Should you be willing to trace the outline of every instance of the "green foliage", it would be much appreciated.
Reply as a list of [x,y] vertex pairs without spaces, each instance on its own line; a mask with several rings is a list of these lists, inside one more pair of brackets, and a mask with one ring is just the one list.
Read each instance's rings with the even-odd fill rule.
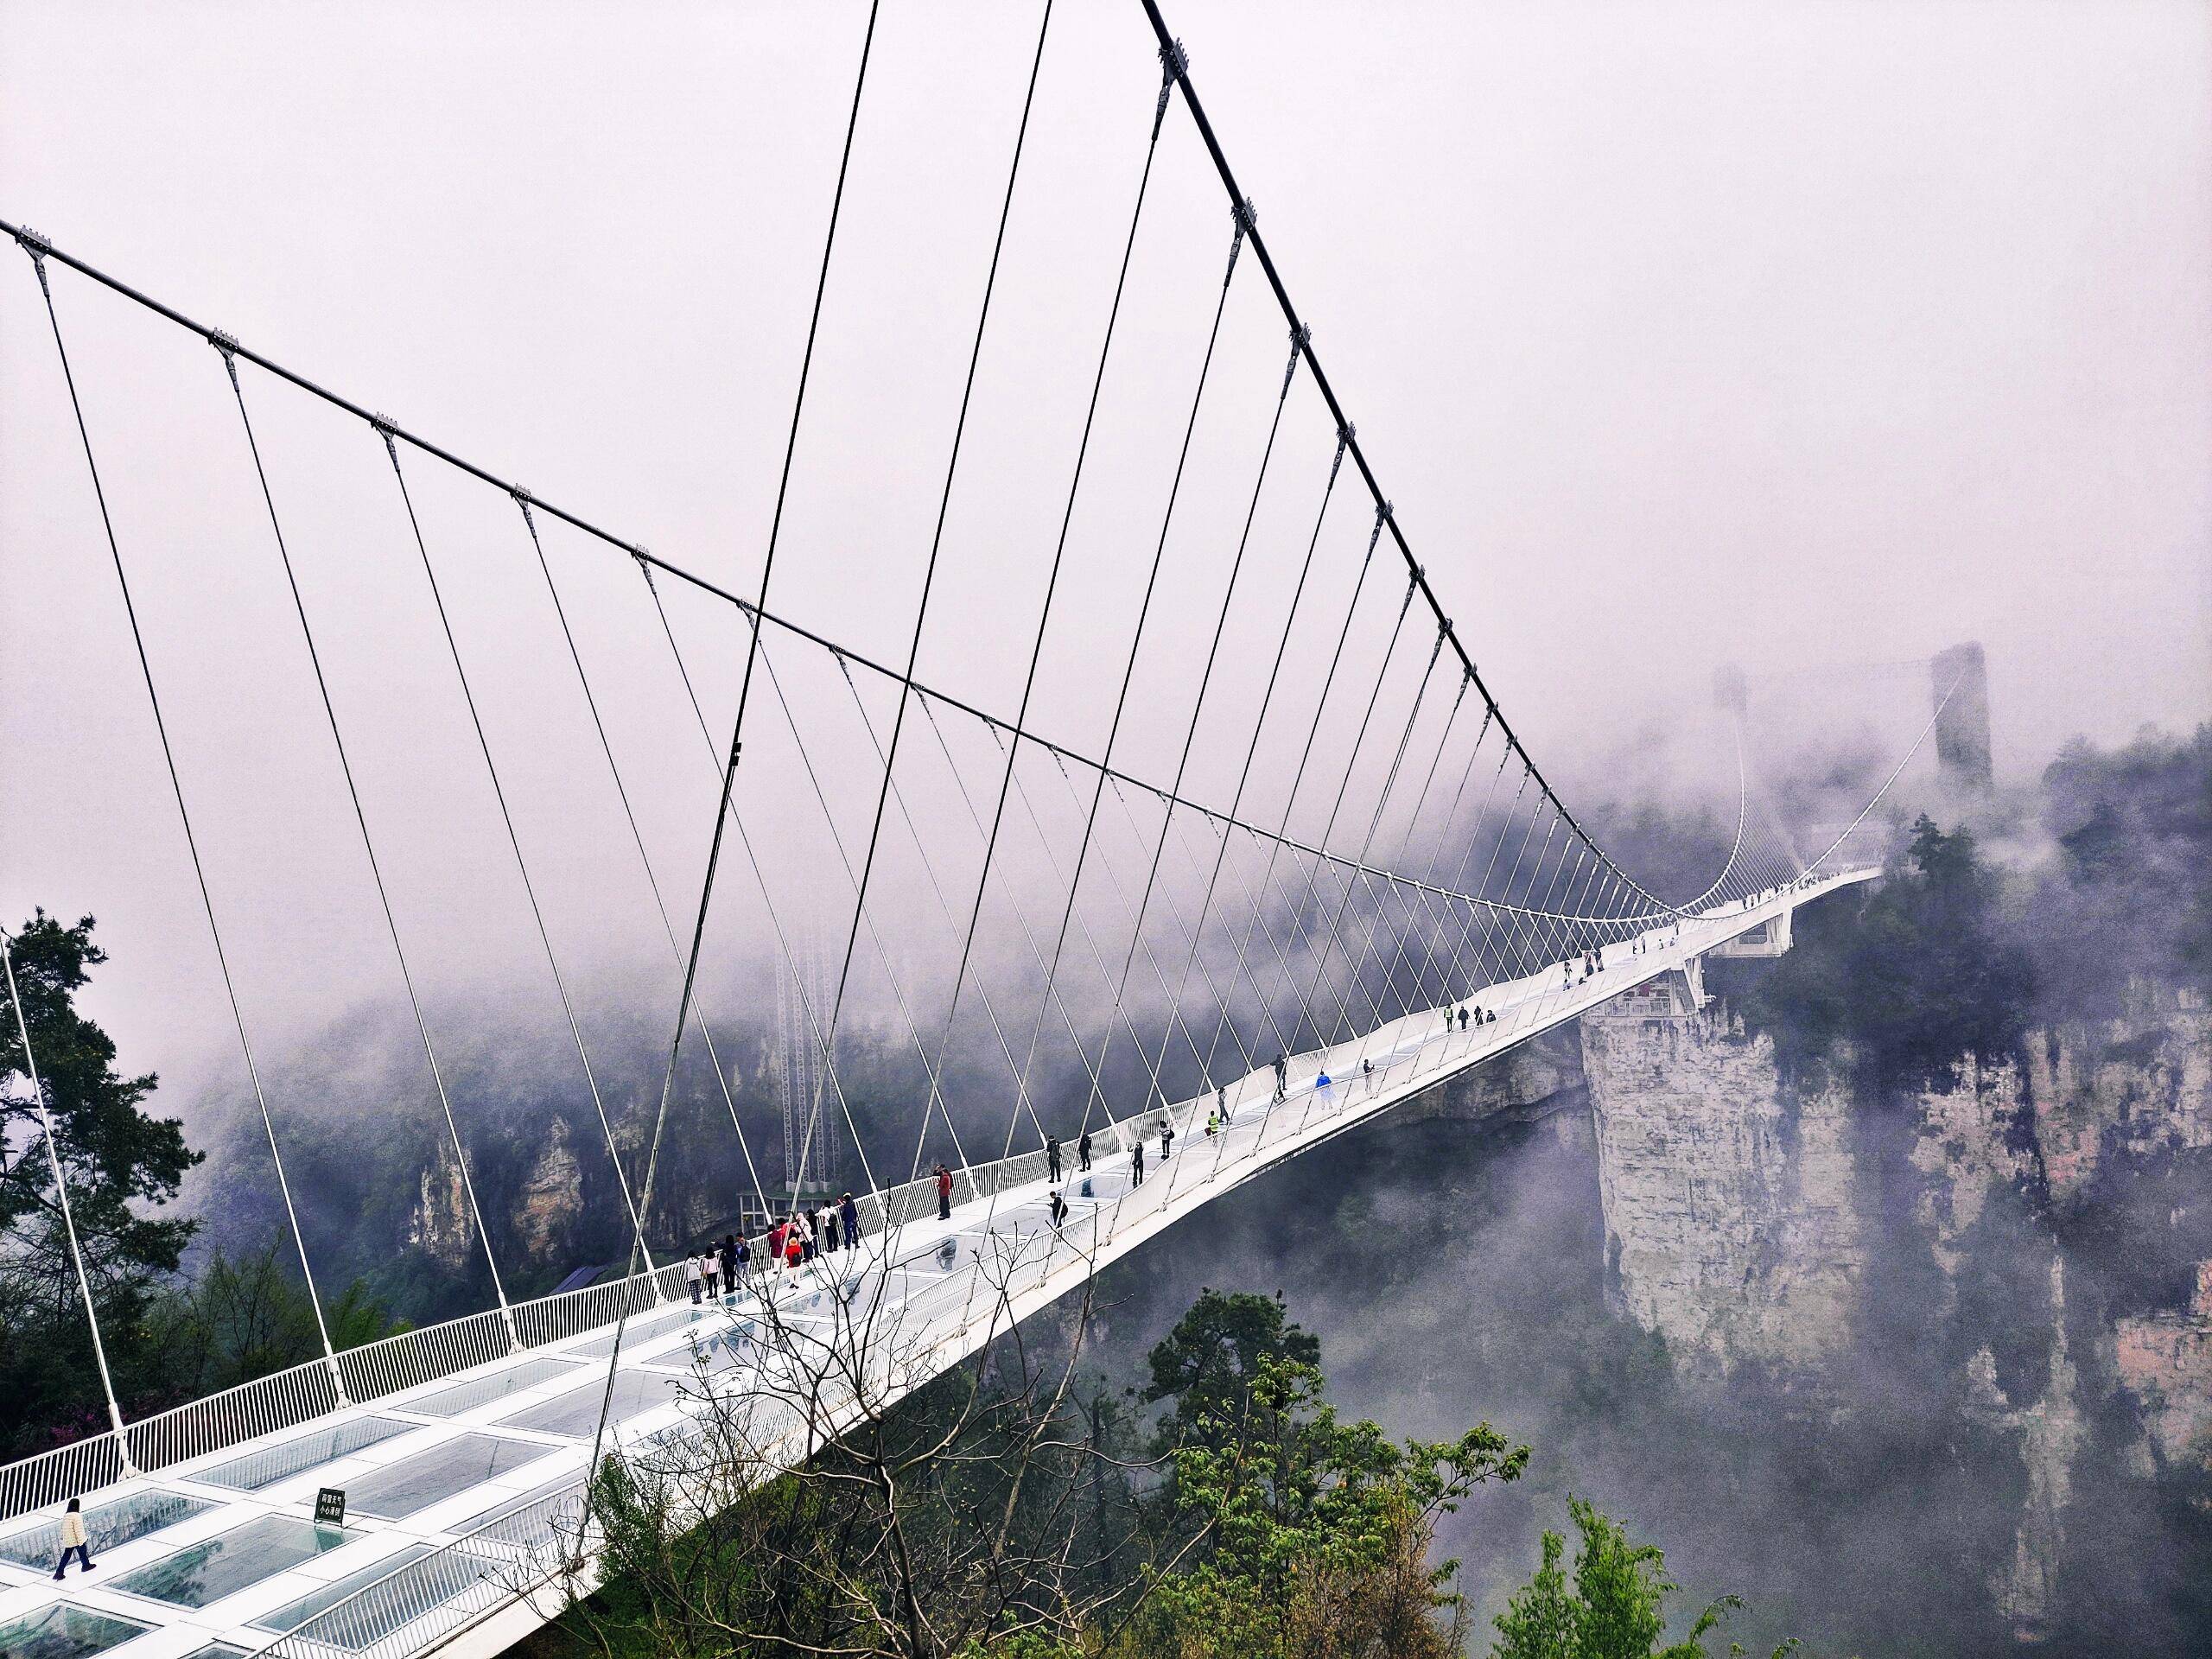
[[1147,1404],[1170,1403],[1159,1426],[1164,1452],[1191,1440],[1220,1445],[1217,1437],[1246,1419],[1251,1388],[1266,1363],[1284,1363],[1318,1368],[1320,1357],[1319,1338],[1288,1319],[1282,1299],[1250,1293],[1221,1293],[1207,1289],[1149,1354],[1150,1382],[1141,1397]]
[[2050,1013],[2067,1017],[2111,1014],[2132,976],[2212,986],[2212,724],[2182,741],[2148,728],[2122,749],[2105,751],[2076,739],[2044,772],[2042,819],[2059,848],[2056,864],[2031,892],[2028,937]]
[[[1679,1587],[1665,1579],[1662,1552],[1656,1546],[1632,1542],[1623,1528],[1585,1499],[1569,1498],[1569,1509],[1580,1539],[1571,1580],[1560,1566],[1565,1540],[1548,1529],[1541,1535],[1540,1567],[1494,1621],[1500,1637],[1492,1648],[1493,1659],[1706,1659],[1704,1640],[1741,1601],[1734,1596],[1722,1597],[1702,1610],[1682,1641],[1660,1649],[1666,1628],[1665,1599]],[[1774,1649],[1774,1659],[1784,1659],[1797,1645],[1793,1640]],[[1743,1648],[1732,1643],[1729,1653],[1741,1655]]]
[[1161,1430],[1175,1437],[1172,1475],[1156,1523],[1164,1557],[1179,1570],[1155,1573],[1124,1649],[1131,1655],[1443,1656],[1458,1651],[1463,1604],[1447,1587],[1457,1564],[1428,1560],[1435,1524],[1478,1485],[1516,1479],[1529,1455],[1484,1422],[1452,1441],[1393,1443],[1371,1421],[1344,1424],[1325,1401],[1316,1339],[1287,1320],[1278,1299],[1207,1291],[1151,1356],[1152,1399],[1172,1402]]
[[1924,816],[1916,823],[1909,849],[1847,925],[1810,925],[1747,1000],[1750,1023],[1772,1033],[1783,1071],[1791,1073],[1847,1045],[1868,1083],[1879,1091],[1924,1084],[1967,1054],[1993,1061],[2018,1052],[2025,1030],[2034,981],[2029,960],[1999,929],[1998,878],[1981,862],[1973,836],[1963,829],[1947,834]]
[[[274,1241],[234,1259],[219,1249],[209,1256],[190,1283],[170,1291],[154,1306],[148,1321],[152,1347],[162,1356],[162,1384],[175,1401],[197,1398],[321,1357],[322,1350],[312,1302],[285,1246]],[[410,1328],[394,1319],[358,1280],[323,1310],[332,1344],[340,1350],[361,1345]]]
[[32,1054],[27,1058],[12,1008],[0,1022],[0,1322],[9,1338],[0,1348],[0,1446],[11,1456],[106,1426],[101,1393],[29,1065],[35,1059],[85,1267],[120,1391],[157,1386],[162,1355],[147,1343],[147,1315],[160,1282],[176,1270],[194,1224],[159,1214],[199,1155],[187,1147],[178,1120],[152,1117],[144,1109],[157,1084],[152,1073],[125,1078],[115,1071],[116,1046],[98,1024],[77,1012],[73,999],[106,956],[93,942],[91,916],[67,927],[39,911],[22,927],[10,950]]

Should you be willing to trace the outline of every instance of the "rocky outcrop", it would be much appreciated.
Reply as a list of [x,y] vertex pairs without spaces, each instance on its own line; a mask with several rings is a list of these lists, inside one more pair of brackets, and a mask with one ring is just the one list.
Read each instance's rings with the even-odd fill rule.
[[[1612,1291],[1624,1312],[1667,1339],[1680,1369],[1718,1378],[1754,1361],[1781,1387],[1818,1400],[1829,1367],[1850,1355],[1872,1252],[1900,1239],[1924,1243],[1936,1269],[1929,1332],[1990,1326],[1997,1345],[1966,1350],[1961,1395],[1969,1418],[2017,1446],[2026,1478],[2013,1548],[1989,1586],[1998,1610],[2024,1641],[2042,1634],[2064,1552],[2066,1517],[2096,1405],[2119,1395],[2143,1425],[2131,1462],[2144,1477],[2174,1465],[2212,1466],[2212,1262],[2199,1266],[2190,1304],[2113,1318],[2088,1343],[2067,1315],[2067,1220],[2098,1209],[2100,1179],[2212,1146],[2212,1022],[2200,1000],[2140,988],[2121,1018],[2031,1033],[2023,1056],[1993,1063],[1962,1059],[1942,1082],[1897,1102],[1859,1102],[1842,1065],[1784,1081],[1769,1045],[1686,981],[1669,979],[1665,994],[1618,1001],[1580,1021],[1580,1046],[1595,1135]],[[2048,1255],[2048,1301],[1993,1320],[1990,1281],[2036,1269],[2017,1257],[2022,1247]],[[1867,1135],[1876,1109],[1910,1176],[1901,1184]],[[2163,1224],[2178,1230],[2192,1201],[2183,1198]]]
[[584,1209],[581,1163],[572,1147],[570,1131],[565,1120],[555,1117],[545,1144],[524,1181],[512,1209],[512,1230],[528,1259],[540,1263],[564,1254]]
[[1850,1347],[1866,1246],[1850,1092],[1834,1083],[1786,1091],[1765,1038],[1751,1036],[1716,1003],[1700,1010],[1692,985],[1671,975],[1652,993],[1617,1001],[1581,1020],[1581,1044],[1597,1147],[1611,1284],[1620,1306],[1646,1328],[1665,1334],[1683,1367],[1718,1376],[1754,1360],[1784,1379],[1815,1383],[1825,1363]]
[[2144,1316],[2123,1317],[2116,1322],[2113,1340],[2115,1369],[2121,1382],[2140,1402],[2144,1441],[2141,1450],[2145,1474],[2176,1465],[2212,1466],[2212,1260],[2197,1264],[2195,1291],[2188,1310]]
[[2065,1514],[2072,1496],[2075,1466],[2088,1433],[2080,1401],[2079,1376],[2070,1355],[2065,1314],[2065,1258],[2054,1249],[2050,1261],[2050,1359],[2040,1390],[2032,1400],[2016,1404],[1999,1384],[1996,1356],[1985,1345],[1968,1361],[1968,1409],[1980,1421],[2016,1435],[2027,1475],[2027,1487],[2010,1560],[1996,1572],[1990,1587],[1995,1608],[2021,1641],[2035,1641],[2045,1636],[2044,1620],[2053,1605],[2063,1549]]
[[449,1270],[461,1268],[469,1256],[474,1241],[474,1229],[462,1173],[449,1141],[439,1140],[431,1163],[420,1173],[419,1196],[408,1217],[406,1244]]

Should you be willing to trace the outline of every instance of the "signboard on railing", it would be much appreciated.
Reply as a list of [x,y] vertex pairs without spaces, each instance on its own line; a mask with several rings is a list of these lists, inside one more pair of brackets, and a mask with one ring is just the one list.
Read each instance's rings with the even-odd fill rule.
[[342,1489],[322,1487],[318,1491],[315,1508],[315,1522],[317,1526],[342,1527],[345,1520],[346,1508],[346,1494]]

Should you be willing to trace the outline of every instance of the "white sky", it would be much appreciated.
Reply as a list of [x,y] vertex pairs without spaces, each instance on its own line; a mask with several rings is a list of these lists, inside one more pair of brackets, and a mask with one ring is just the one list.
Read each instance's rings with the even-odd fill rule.
[[[1967,637],[1988,646],[2000,769],[2026,772],[2075,730],[2107,740],[2212,713],[2212,10],[2186,3],[1332,6],[1185,0],[1169,9],[1213,120],[1414,546],[1538,760],[1587,778],[1662,712],[1698,707],[1718,661],[1763,671],[1917,657]],[[0,213],[270,354],[677,561],[747,591],[756,582],[864,9],[858,5],[118,5],[0,3]],[[904,658],[1038,9],[886,0],[777,580],[777,607],[887,659]],[[189,776],[206,802],[220,900],[242,917],[253,992],[282,1005],[304,959],[374,962],[353,868],[341,902],[311,851],[347,834],[214,356],[64,273],[56,289]],[[0,269],[0,908],[100,912],[124,1007],[213,1042],[203,943],[113,587],[29,270]],[[1060,0],[920,669],[998,709],[1014,704],[1158,75],[1134,0]],[[488,874],[446,853],[442,779],[461,789],[474,752],[424,735],[416,701],[448,690],[380,454],[359,428],[249,381],[287,529],[332,627],[335,668],[409,893],[461,913]],[[1170,116],[1038,710],[1046,727],[1094,747],[1153,540],[1229,228],[1218,188],[1180,111]],[[496,744],[570,691],[510,586],[532,572],[511,510],[418,464],[410,471],[465,635],[473,620]],[[1231,546],[1284,346],[1251,268],[1239,274],[1178,537]],[[1330,442],[1301,385],[1255,531],[1262,590],[1295,567]],[[628,570],[563,531],[548,543],[602,660],[648,673]],[[1155,634],[1187,697],[1210,610],[1171,552]],[[646,811],[677,868],[707,823],[694,751]],[[590,758],[525,752],[513,760],[526,813],[567,772]],[[572,928],[600,925],[598,877],[561,839]],[[1171,772],[1179,727],[1139,721],[1143,767]],[[634,736],[671,709],[661,683],[611,713]],[[1361,541],[1356,511],[1333,523],[1339,565]],[[473,971],[526,973],[533,940]],[[1239,661],[1268,643],[1256,616],[1230,643]],[[718,623],[689,612],[702,655]]]

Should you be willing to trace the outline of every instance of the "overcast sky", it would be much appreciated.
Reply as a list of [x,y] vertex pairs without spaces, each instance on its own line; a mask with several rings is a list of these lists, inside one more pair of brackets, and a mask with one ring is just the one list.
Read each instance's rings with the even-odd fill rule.
[[[2000,770],[2024,776],[2076,730],[2107,741],[2212,713],[2212,9],[2189,3],[1328,6],[1185,0],[1169,8],[1212,118],[1415,551],[1531,749],[1569,780],[1702,697],[1719,662],[1765,672],[1922,657],[1968,637],[1987,645]],[[0,3],[0,214],[592,520],[734,588],[756,584],[865,10],[861,5],[113,5]],[[779,609],[887,660],[904,660],[1039,15],[1036,4],[884,3],[776,582]],[[189,773],[210,805],[231,903],[274,867],[314,893],[323,871],[297,848],[346,834],[229,394],[208,349],[64,274],[56,292]],[[1014,706],[1158,83],[1149,32],[1134,0],[1063,0],[1052,27],[920,670],[996,709]],[[99,909],[121,938],[170,955],[198,925],[105,554],[29,272],[0,269],[1,908]],[[1079,745],[1103,741],[1102,664],[1124,646],[1230,236],[1219,187],[1179,110],[1164,137],[1039,719]],[[412,693],[447,684],[381,453],[358,425],[249,378],[264,446],[385,813],[425,819],[416,890],[463,904],[474,877],[442,857],[430,770],[470,765],[471,750],[415,751]],[[411,475],[432,543],[455,555],[456,618],[514,734],[541,709],[558,639],[512,609],[529,552],[508,505],[422,464]],[[1175,544],[1232,549],[1285,351],[1281,322],[1249,266],[1234,289]],[[1330,458],[1328,423],[1299,386],[1256,525],[1261,588],[1295,567]],[[642,677],[652,642],[628,567],[565,531],[548,539],[593,650]],[[1188,552],[1165,574],[1163,650],[1194,663],[1209,616]],[[652,834],[704,834],[702,760],[687,747],[684,789],[653,790]],[[1343,569],[1364,540],[1356,503],[1327,528]],[[707,607],[678,616],[707,657],[728,625]],[[658,682],[614,722],[666,715],[677,690]],[[274,988],[302,946],[270,936],[261,973]],[[1178,730],[1139,734],[1164,776]],[[1230,648],[1262,650],[1269,625],[1255,613]]]

